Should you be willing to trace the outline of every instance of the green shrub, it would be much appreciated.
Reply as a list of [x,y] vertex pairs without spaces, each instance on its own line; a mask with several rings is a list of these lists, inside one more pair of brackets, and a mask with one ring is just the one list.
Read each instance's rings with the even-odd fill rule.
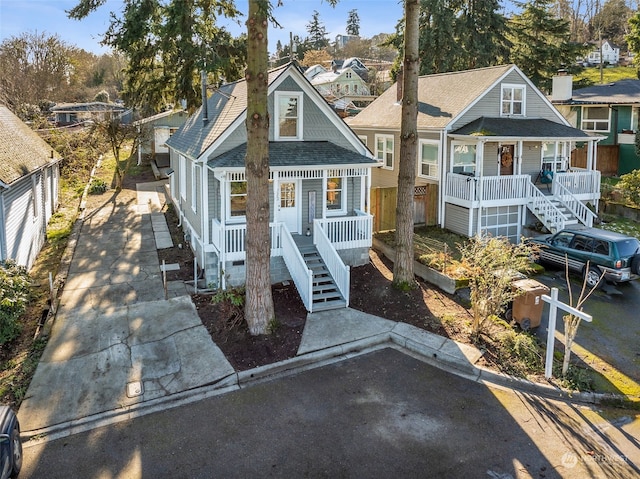
[[635,205],[640,205],[640,170],[636,169],[629,173],[621,176],[621,180],[618,184],[618,186],[622,192],[625,198]]
[[106,192],[108,187],[107,186],[106,182],[101,179],[95,178],[90,181],[91,182],[89,186],[88,193],[91,194],[97,195],[98,194],[102,194]]
[[17,265],[14,260],[6,260],[0,264],[0,345],[4,344],[16,338],[19,334],[21,330],[20,317],[25,310],[29,298],[30,286],[30,281],[29,276],[25,267]]
[[498,336],[499,355],[503,370],[509,373],[524,377],[531,374],[539,374],[543,369],[544,364],[542,351],[534,336],[526,332],[518,332],[512,329],[507,329]]

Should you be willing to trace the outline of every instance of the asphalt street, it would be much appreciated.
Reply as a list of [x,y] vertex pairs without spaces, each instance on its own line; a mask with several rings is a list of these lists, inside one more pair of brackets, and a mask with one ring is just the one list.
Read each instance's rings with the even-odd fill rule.
[[640,472],[640,421],[627,411],[611,415],[592,407],[548,400],[514,391],[491,387],[445,372],[394,349],[386,348],[294,374],[256,383],[222,395],[54,440],[46,440],[26,448],[21,478],[232,478],[239,477],[386,478],[390,477],[415,478],[636,478]]

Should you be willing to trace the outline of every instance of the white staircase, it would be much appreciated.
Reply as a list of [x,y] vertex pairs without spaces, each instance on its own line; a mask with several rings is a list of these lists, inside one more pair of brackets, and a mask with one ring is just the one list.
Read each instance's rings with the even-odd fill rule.
[[347,304],[328,268],[317,249],[313,244],[306,244],[304,245],[299,245],[298,248],[307,266],[312,272],[312,311],[321,311],[325,310],[345,308]]
[[572,225],[579,225],[589,227],[593,226],[593,219],[597,216],[590,210],[567,189],[554,179],[552,186],[550,195],[546,195],[531,182],[530,189],[529,201],[527,205],[529,209],[536,217],[550,232],[554,233]]

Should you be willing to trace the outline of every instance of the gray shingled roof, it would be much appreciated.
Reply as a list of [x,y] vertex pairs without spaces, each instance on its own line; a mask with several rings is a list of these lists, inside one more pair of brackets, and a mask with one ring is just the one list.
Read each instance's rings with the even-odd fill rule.
[[[378,165],[377,161],[326,141],[306,141],[302,142],[269,142],[269,164],[270,168],[285,167],[298,167],[336,165],[357,165],[373,166]],[[208,161],[208,166],[214,168],[243,168],[245,165],[246,147],[245,143]]]
[[[171,136],[167,142],[169,146],[188,157],[197,158],[235,121],[247,109],[247,91],[245,79],[222,86],[209,97],[207,103],[208,122],[204,126],[203,119],[203,108],[201,107],[192,115],[178,131]],[[270,84],[291,65],[289,64],[270,71],[268,80]]]
[[576,90],[572,94],[572,99],[567,103],[584,104],[636,104],[640,103],[640,80],[634,79],[626,79],[602,85],[596,85]]
[[[512,65],[503,65],[466,71],[423,76],[419,78],[418,93],[419,102],[418,123],[418,129],[443,128],[482,95],[489,88],[503,76],[516,66]],[[394,84],[355,117],[349,118],[347,122],[352,128],[365,127],[388,128],[398,128],[401,123],[401,106],[397,101],[397,84]]]
[[591,136],[581,130],[545,119],[501,118],[481,117],[454,131],[449,133],[453,135],[461,135],[499,137],[540,138],[590,138]]
[[37,133],[30,128],[8,109],[0,104],[0,181],[8,185],[33,172],[49,164],[59,161],[60,157]]

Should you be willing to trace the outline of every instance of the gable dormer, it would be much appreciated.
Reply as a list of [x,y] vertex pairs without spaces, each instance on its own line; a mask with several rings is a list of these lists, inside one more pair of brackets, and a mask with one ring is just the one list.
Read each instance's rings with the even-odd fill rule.
[[501,94],[500,99],[501,103],[500,110],[500,115],[503,117],[526,117],[526,86],[524,83],[520,84],[512,83],[503,83],[501,86]]

